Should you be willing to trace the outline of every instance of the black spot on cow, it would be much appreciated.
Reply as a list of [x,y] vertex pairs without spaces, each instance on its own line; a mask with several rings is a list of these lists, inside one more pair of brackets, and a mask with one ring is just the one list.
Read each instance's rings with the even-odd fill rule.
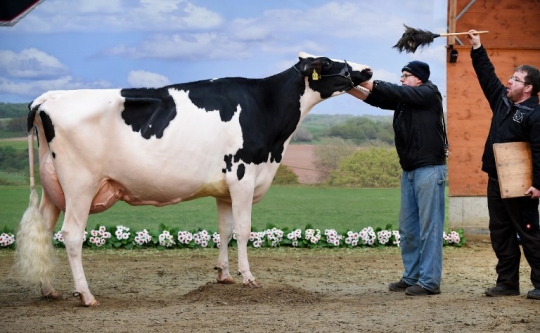
[[246,169],[244,164],[242,163],[238,165],[237,174],[238,180],[240,180],[244,177],[245,173],[245,169]]
[[31,107],[32,103],[29,103],[28,106],[29,114],[28,112],[27,119],[27,132],[30,133],[34,126],[34,124],[33,124],[36,113],[38,110],[41,104],[37,105],[33,108]]
[[[234,154],[233,163],[241,162],[259,164],[269,161],[269,156],[272,162],[281,162],[285,142],[296,129],[297,125],[300,121],[300,99],[305,90],[304,78],[291,69],[265,79],[225,78],[209,81],[202,81],[185,84],[176,87],[189,91],[189,98],[195,106],[208,112],[219,112],[221,120],[225,122],[231,121],[236,112],[240,112],[239,120],[242,133],[243,146]],[[224,156],[224,160],[228,163],[226,170],[231,171],[229,156]]]
[[226,165],[227,166],[223,169],[222,170],[223,173],[230,172],[232,168],[232,155],[230,154],[224,156],[224,161]]
[[27,130],[29,134],[34,127],[34,121],[36,114],[39,114],[41,121],[43,125],[44,132],[47,142],[51,142],[55,136],[55,131],[54,126],[51,119],[48,114],[44,111],[39,112],[41,104],[36,105],[32,108],[31,103],[28,105],[29,111],[27,118]]
[[249,81],[251,79],[239,78],[223,78],[225,79],[210,80],[194,82],[176,88],[181,88],[189,91],[189,98],[195,106],[208,112],[213,111],[219,112],[220,118],[223,122],[227,122],[232,119],[240,103],[244,98],[244,94],[241,90],[244,82]]
[[143,138],[148,139],[154,136],[158,139],[162,137],[165,130],[176,116],[176,106],[173,99],[165,87],[156,89],[152,88],[121,89],[121,96],[125,98],[124,109],[122,113],[122,117],[127,125],[130,125],[135,132],[140,132]]
[[41,121],[43,125],[44,132],[47,142],[49,143],[54,139],[55,135],[55,131],[54,126],[51,119],[48,114],[44,111],[42,111],[38,113],[41,119]]

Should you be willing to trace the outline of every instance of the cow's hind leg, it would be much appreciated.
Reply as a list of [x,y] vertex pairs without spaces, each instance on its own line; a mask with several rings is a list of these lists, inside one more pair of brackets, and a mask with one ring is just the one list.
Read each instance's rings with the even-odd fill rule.
[[[45,224],[49,234],[52,235],[54,231],[58,218],[60,214],[60,209],[52,202],[50,197],[48,193],[43,188],[42,193],[42,199],[39,208],[40,213],[43,217]],[[52,285],[49,280],[46,280],[41,283],[42,284],[41,288],[42,296],[47,299],[61,299],[62,297],[61,293],[57,292]]]
[[220,244],[218,260],[215,268],[218,272],[216,278],[219,283],[228,284],[233,284],[235,283],[234,279],[230,276],[228,257],[228,243],[232,237],[233,229],[233,224],[232,207],[231,203],[218,199],[216,199],[218,215],[218,228],[220,235]]
[[84,306],[97,306],[99,303],[90,292],[82,264],[82,247],[85,228],[87,223],[88,215],[92,199],[88,194],[78,193],[75,195],[68,195],[66,190],[66,198],[77,198],[74,200],[67,200],[65,216],[62,228],[62,232],[73,277],[75,286],[74,296],[78,296]]

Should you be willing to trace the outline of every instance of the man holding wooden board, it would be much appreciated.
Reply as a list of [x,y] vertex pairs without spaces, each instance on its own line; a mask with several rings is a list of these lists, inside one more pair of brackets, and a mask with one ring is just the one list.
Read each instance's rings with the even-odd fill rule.
[[[519,235],[525,256],[531,268],[530,279],[535,288],[527,293],[527,298],[540,300],[540,230],[538,209],[540,194],[540,110],[538,94],[540,87],[540,71],[535,66],[523,65],[517,67],[505,86],[498,78],[486,51],[480,41],[479,34],[474,30],[470,30],[467,36],[472,45],[471,55],[473,66],[484,94],[488,101],[493,114],[490,128],[482,158],[482,170],[488,174],[487,196],[489,215],[489,227],[492,246],[498,260],[496,267],[498,277],[495,286],[486,290],[486,296],[511,296],[520,294],[519,283],[519,271],[521,252],[516,234]],[[526,143],[515,147],[530,147],[530,158],[526,161],[531,161],[532,171],[532,182],[525,186],[522,193],[512,197],[501,193],[500,183],[503,172],[496,167],[505,165],[504,161],[495,161],[494,144],[503,144],[512,142]],[[523,168],[514,168],[516,173]],[[509,176],[506,168],[505,175]]]

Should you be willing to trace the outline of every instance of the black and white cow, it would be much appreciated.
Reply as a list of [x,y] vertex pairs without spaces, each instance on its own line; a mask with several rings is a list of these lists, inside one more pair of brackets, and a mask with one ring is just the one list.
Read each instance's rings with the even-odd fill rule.
[[16,266],[23,270],[29,281],[40,282],[43,296],[54,298],[60,297],[51,284],[51,236],[60,213],[64,212],[62,231],[77,294],[85,307],[99,304],[89,290],[82,266],[81,251],[88,214],[102,212],[119,200],[135,205],[150,205],[161,206],[208,196],[215,197],[218,211],[218,229],[221,236],[221,245],[216,266],[218,283],[234,283],[229,270],[227,244],[235,231],[238,244],[238,270],[247,286],[258,287],[259,283],[251,273],[247,253],[247,243],[251,229],[252,204],[259,202],[267,192],[293,133],[314,105],[330,97],[338,95],[371,78],[372,72],[368,66],[309,55],[301,52],[297,63],[283,72],[263,79],[225,78],[171,85],[162,88],[49,91],[31,102],[28,118],[29,146],[33,146],[35,128],[38,137],[40,173],[43,190],[40,207],[34,185],[33,154],[30,148],[31,182],[30,205],[22,220],[17,238]]

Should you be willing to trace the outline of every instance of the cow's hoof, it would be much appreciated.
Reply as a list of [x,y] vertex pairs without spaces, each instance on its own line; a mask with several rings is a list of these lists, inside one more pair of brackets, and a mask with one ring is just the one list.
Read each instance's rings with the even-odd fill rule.
[[229,276],[225,279],[221,280],[217,279],[217,282],[221,284],[234,284],[236,283],[234,279],[230,276]]
[[94,299],[87,304],[85,304],[83,303],[84,308],[85,307],[96,307],[100,305],[100,303],[95,299]]
[[42,296],[43,299],[50,300],[57,300],[62,299],[62,294],[56,291],[53,291],[47,294]]
[[259,288],[263,286],[256,280],[248,280],[248,281],[243,282],[244,286],[251,288]]
[[95,298],[90,301],[87,303],[84,301],[82,293],[78,292],[73,292],[73,296],[76,297],[78,297],[80,301],[84,307],[96,307],[100,305],[100,304]]
[[218,271],[218,273],[216,279],[218,283],[223,284],[235,284],[235,282],[233,278],[229,275],[228,277],[224,278],[223,277],[223,269],[220,267],[217,266],[213,268]]

